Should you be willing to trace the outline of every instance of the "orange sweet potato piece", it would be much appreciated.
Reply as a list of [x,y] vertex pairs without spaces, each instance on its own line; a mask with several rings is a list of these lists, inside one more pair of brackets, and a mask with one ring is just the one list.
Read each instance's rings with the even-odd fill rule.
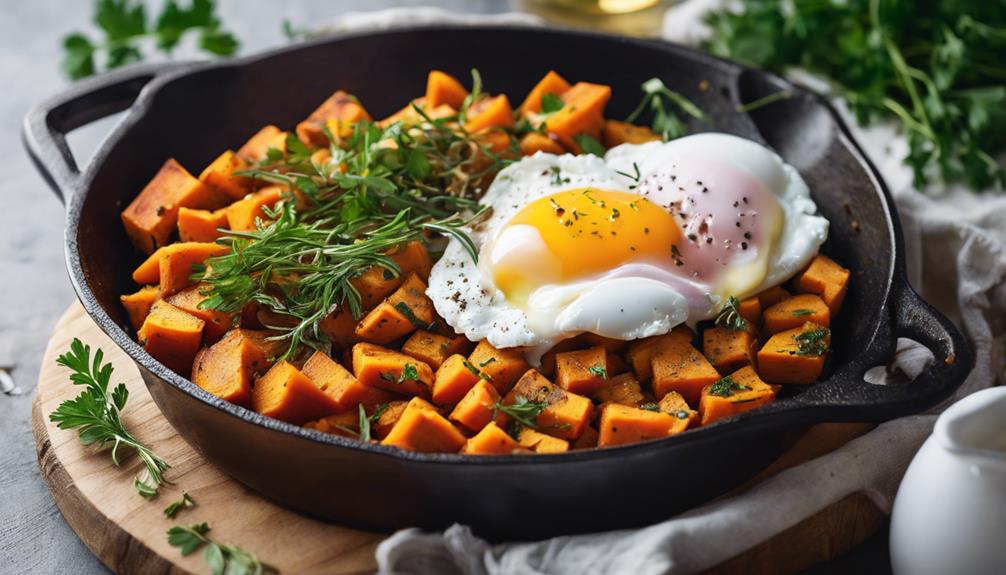
[[385,253],[399,266],[400,273],[396,275],[388,269],[378,266],[374,266],[350,281],[360,294],[362,310],[370,310],[397,289],[412,272],[416,273],[425,283],[428,279],[432,264],[428,251],[421,241],[413,241],[397,247]]
[[[408,405],[410,401],[400,400],[395,400],[386,403],[385,408],[378,417],[371,425],[371,436],[379,440],[385,438],[401,417]],[[375,410],[366,410],[372,417]],[[380,408],[375,405],[375,409]]]
[[332,134],[341,137],[349,137],[352,133],[353,125],[361,121],[372,119],[356,97],[344,91],[340,90],[334,93],[327,99],[303,121],[296,126],[296,134],[301,141],[311,146],[318,147],[328,146],[329,141],[323,129],[330,122],[334,123],[335,130],[330,130]]
[[494,97],[483,98],[472,104],[469,108],[464,128],[469,133],[475,133],[491,127],[509,128],[514,125],[513,111],[507,97],[501,94]]
[[172,370],[186,377],[190,375],[194,358],[201,346],[204,321],[161,300],[157,300],[152,305],[149,313],[137,333],[138,341],[150,355]]
[[208,209],[214,209],[224,206],[225,200],[221,193],[199,181],[172,158],[167,161],[152,179],[122,213],[121,217],[127,233],[134,245],[142,252],[150,254],[159,248],[168,244],[172,233],[177,225],[179,208],[186,207]]
[[668,392],[660,401],[657,407],[660,412],[668,414],[679,419],[687,420],[687,425],[690,427],[698,423],[699,416],[698,411],[692,409],[681,395],[676,392]]
[[304,364],[301,371],[314,382],[316,386],[328,395],[338,406],[338,411],[356,410],[358,405],[362,404],[368,412],[372,412],[378,404],[391,402],[395,396],[382,389],[364,385],[358,381],[354,375],[337,362],[321,351],[315,351]]
[[282,186],[267,186],[243,199],[235,202],[226,208],[226,213],[229,229],[233,231],[249,231],[257,229],[256,220],[267,220],[263,207],[274,207],[276,203],[283,199],[286,188]]
[[606,384],[595,392],[591,397],[598,403],[602,404],[610,402],[637,407],[645,401],[645,397],[640,384],[636,378],[630,373],[625,373],[608,379]]
[[497,389],[501,395],[506,394],[530,367],[519,349],[496,349],[484,339],[476,347],[468,358],[468,362],[481,372],[481,377],[491,382]]
[[582,395],[590,395],[599,389],[605,386],[608,380],[607,352],[604,347],[594,347],[589,349],[563,352],[556,355],[556,383],[565,390]]
[[766,309],[792,296],[786,289],[781,286],[775,286],[762,291],[756,295],[759,301],[762,310]]
[[519,146],[523,155],[530,156],[540,151],[541,152],[559,155],[565,153],[565,148],[547,135],[536,132],[530,132],[522,137],[519,143]]
[[396,393],[414,396],[429,397],[434,375],[428,365],[404,354],[368,343],[358,343],[353,346],[352,351],[353,370],[358,381],[367,386],[379,388]]
[[[426,118],[433,120],[448,118],[456,115],[458,110],[447,104],[441,104],[437,106],[427,106],[425,97],[420,97],[415,99],[400,110],[390,116],[376,122],[379,127],[384,128],[388,127],[396,122],[401,122],[407,126],[418,125],[426,122]],[[416,111],[416,107],[422,110],[423,115]]]
[[148,285],[143,287],[138,291],[132,294],[124,295],[120,296],[120,300],[130,319],[131,324],[135,330],[139,330],[150,311],[152,305],[159,297],[159,290],[157,286],[153,285]]
[[[518,397],[529,402],[545,402],[545,406],[536,419],[536,430],[562,439],[575,440],[589,424],[593,406],[589,399],[580,395],[568,392],[553,384],[536,370],[530,369],[521,378],[513,388],[505,397],[502,403],[508,406],[519,402]],[[497,415],[496,421],[501,425],[507,425],[511,418],[501,411]]]
[[236,153],[237,158],[248,165],[255,165],[266,159],[269,148],[274,148],[285,152],[285,144],[287,133],[272,125],[267,125],[251,137]]
[[507,455],[524,449],[514,439],[493,422],[489,422],[489,424],[484,426],[478,434],[468,439],[461,452],[476,455]]
[[227,229],[228,222],[225,208],[213,211],[181,207],[178,214],[178,225],[179,237],[181,242],[213,242],[224,235],[219,228]]
[[564,105],[562,109],[554,113],[545,120],[546,131],[550,134],[554,134],[567,149],[578,152],[580,148],[575,142],[574,137],[583,134],[599,139],[603,124],[603,111],[611,96],[611,87],[583,82],[579,82],[560,95]]
[[330,434],[338,435],[355,439],[359,437],[359,417],[358,412],[352,411],[330,415],[313,421],[305,423],[303,427]]
[[427,85],[425,95],[425,102],[428,107],[434,108],[442,104],[446,104],[456,109],[460,109],[464,100],[468,95],[468,91],[464,87],[456,78],[444,72],[437,70],[433,70],[428,73]]
[[479,380],[458,403],[449,416],[451,420],[474,432],[478,432],[487,424],[492,421],[496,412],[496,403],[500,400],[500,396],[494,387],[484,380]]
[[725,327],[710,327],[703,332],[703,352],[705,356],[717,371],[723,373],[729,373],[745,365],[750,365],[754,362],[758,340],[751,330],[735,330]]
[[542,111],[542,97],[546,94],[550,94],[559,96],[569,90],[571,86],[566,80],[553,70],[550,70],[531,90],[518,110],[523,114],[532,113],[538,113]]
[[657,411],[651,411],[612,403],[604,406],[601,413],[598,430],[598,447],[608,447],[667,437],[684,431],[687,427],[688,421]]
[[830,332],[827,328],[808,322],[802,326],[777,333],[768,340],[757,354],[759,373],[764,380],[772,383],[805,384],[812,383],[818,379],[823,369],[825,357],[830,343]]
[[192,370],[192,381],[205,390],[232,403],[250,408],[252,399],[252,380],[255,375],[265,370],[270,364],[269,349],[261,344],[265,334],[255,334],[243,329],[233,329],[214,345],[202,349],[196,354]]
[[688,342],[676,341],[667,344],[651,361],[653,374],[653,393],[659,399],[671,391],[678,391],[690,404],[697,404],[700,398],[702,388],[718,380],[720,375],[704,356]]
[[653,356],[660,352],[668,344],[677,341],[690,343],[694,339],[694,334],[691,329],[684,325],[680,325],[667,334],[641,339],[630,343],[626,355],[628,361],[639,382],[646,383],[651,379],[653,374],[651,364]]
[[557,344],[543,354],[540,361],[540,366],[536,369],[547,377],[551,378],[555,376],[556,360],[557,354],[567,351],[581,348],[580,341],[576,338],[569,338],[558,342]]
[[504,157],[510,157],[514,155],[510,153],[512,149],[513,142],[509,133],[502,129],[493,127],[479,132],[473,135],[474,140],[494,154]]
[[225,254],[231,250],[228,246],[212,243],[186,242],[173,244],[164,248],[159,263],[159,276],[161,297],[166,297],[196,283],[191,278],[194,273],[194,266],[203,264],[208,258]]
[[610,119],[605,121],[602,136],[603,145],[607,148],[609,148],[626,143],[635,144],[640,144],[651,141],[658,141],[662,139],[659,135],[655,134],[649,127],[635,125],[630,123]]
[[801,292],[819,295],[828,306],[832,316],[836,315],[840,309],[848,288],[850,276],[850,271],[839,265],[827,256],[819,254],[814,259],[806,270],[797,275],[794,281],[794,286]]
[[205,289],[205,284],[200,284],[182,290],[165,298],[168,303],[192,315],[201,319],[205,322],[203,334],[205,339],[208,344],[216,342],[231,328],[234,322],[231,315],[212,309],[200,309],[199,304],[207,297],[199,292]]
[[432,391],[432,401],[439,405],[451,405],[460,401],[481,378],[478,368],[473,367],[463,355],[457,354],[447,358],[439,368],[436,373]]
[[308,421],[336,413],[340,410],[338,404],[309,378],[289,362],[283,361],[274,365],[261,377],[255,383],[252,396],[253,409],[266,416],[300,425]]
[[466,442],[466,437],[428,403],[418,398],[413,398],[391,430],[381,443],[409,450],[424,452],[458,452]]
[[798,327],[809,321],[828,328],[830,324],[830,311],[828,306],[819,296],[811,294],[799,294],[780,302],[765,310],[763,314],[765,331],[769,334],[773,334]]
[[471,351],[472,343],[463,336],[456,335],[451,337],[424,330],[416,330],[403,344],[401,350],[402,352],[428,364],[432,369],[437,370],[444,362],[449,357],[456,354],[465,354]]
[[703,389],[699,406],[701,425],[706,425],[720,419],[738,414],[763,405],[775,399],[775,392],[773,388],[760,379],[758,375],[751,366],[745,366],[711,385]]
[[762,318],[762,307],[761,302],[757,296],[753,296],[740,301],[738,307],[738,314],[747,321],[751,326],[755,327],[759,326]]
[[524,427],[520,431],[518,437],[518,444],[524,448],[540,454],[547,453],[562,453],[570,450],[570,445],[568,441]]
[[630,368],[627,362],[621,356],[608,350],[607,354],[608,372],[609,379],[615,376],[629,371]]
[[[203,258],[195,263],[200,263],[212,255],[218,255],[228,249],[218,244],[212,243],[180,242],[160,248],[152,254],[139,266],[132,272],[132,278],[136,283],[145,284],[151,284],[160,282],[162,277],[161,264],[167,255],[180,251],[188,252],[188,257]],[[174,260],[174,265],[182,262],[184,258]],[[177,269],[172,271],[181,273],[182,269]]]
[[589,426],[584,429],[583,434],[573,442],[572,447],[574,449],[586,449],[598,447],[599,432],[593,427]]
[[232,151],[228,150],[216,158],[210,165],[206,167],[200,175],[199,180],[205,184],[219,191],[224,195],[232,200],[237,200],[242,198],[253,190],[254,184],[252,179],[241,176],[235,176],[234,173],[249,168],[248,164],[241,159]]
[[628,341],[605,337],[600,335],[588,332],[583,332],[575,338],[578,343],[586,347],[602,347],[610,353],[621,353],[627,349],[629,343]]
[[426,284],[413,272],[405,280],[396,291],[361,320],[356,329],[356,336],[362,340],[375,343],[386,344],[396,340],[420,328],[429,327],[436,317],[432,302],[425,294]]

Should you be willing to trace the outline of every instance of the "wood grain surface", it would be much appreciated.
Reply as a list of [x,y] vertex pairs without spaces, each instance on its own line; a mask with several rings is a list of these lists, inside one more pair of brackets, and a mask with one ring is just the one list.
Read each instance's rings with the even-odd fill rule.
[[[262,560],[289,574],[336,574],[369,573],[375,571],[374,550],[385,535],[358,531],[306,518],[274,504],[226,476],[202,458],[174,432],[153,403],[132,361],[100,331],[77,303],[58,322],[43,359],[33,411],[33,428],[41,473],[68,523],[101,561],[116,573],[209,573],[199,553],[184,558],[166,542],[166,530],[174,524],[209,522],[215,539],[251,550]],[[67,371],[55,365],[55,358],[66,350],[74,337],[105,351],[105,358],[116,366],[112,383],[125,382],[131,395],[123,417],[128,429],[173,465],[166,475],[172,481],[153,502],[144,499],[135,492],[131,481],[142,465],[132,457],[117,469],[106,454],[97,454],[81,445],[75,431],[59,430],[47,417],[62,402],[80,391],[67,381]],[[882,527],[885,517],[864,494],[854,494],[715,568],[716,573],[790,573],[839,556]],[[869,430],[871,426],[859,424],[821,424],[813,428],[788,452],[740,490],[786,468],[828,452]],[[180,497],[185,490],[198,502],[196,507],[182,510],[174,520],[165,518],[161,509]]]

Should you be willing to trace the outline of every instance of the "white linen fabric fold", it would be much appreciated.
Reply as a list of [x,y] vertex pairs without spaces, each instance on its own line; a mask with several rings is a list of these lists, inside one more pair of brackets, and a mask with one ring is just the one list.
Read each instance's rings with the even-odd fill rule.
[[[885,512],[889,512],[899,483],[910,460],[931,431],[937,414],[949,401],[928,413],[889,421],[831,453],[778,473],[739,495],[722,498],[643,529],[561,537],[535,542],[490,544],[472,534],[468,527],[456,524],[442,533],[425,533],[416,529],[400,530],[380,545],[376,554],[381,574],[448,574],[485,575],[503,573],[551,574],[632,573],[636,575],[701,572],[762,542],[853,493],[864,492]],[[907,148],[904,139],[890,126],[858,129],[846,113],[855,135],[893,190],[904,230],[909,276],[915,289],[963,329],[975,349],[976,367],[953,399],[997,383],[1003,372],[1003,335],[1006,323],[1006,196],[976,195],[959,189],[915,191],[911,185],[911,174],[899,161]],[[372,13],[348,13],[330,28],[334,31],[377,29],[417,23],[475,24],[484,22],[533,24],[540,21],[526,15],[460,15],[433,8],[404,8]],[[666,38],[691,44],[701,39],[702,27],[697,25],[707,10],[722,3],[718,0],[692,0],[670,10],[663,26]],[[893,367],[910,379],[920,372],[933,356],[910,340],[899,340]],[[872,383],[885,384],[887,377],[882,369]]]

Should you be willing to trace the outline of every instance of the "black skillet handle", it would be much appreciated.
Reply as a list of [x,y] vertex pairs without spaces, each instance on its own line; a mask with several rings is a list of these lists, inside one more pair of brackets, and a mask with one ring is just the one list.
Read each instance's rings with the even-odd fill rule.
[[80,175],[77,163],[66,142],[67,133],[82,126],[126,109],[136,100],[144,86],[157,76],[185,65],[184,63],[154,63],[130,66],[80,81],[62,93],[48,99],[32,108],[25,117],[22,128],[22,141],[37,169],[49,186],[64,203],[76,188]]

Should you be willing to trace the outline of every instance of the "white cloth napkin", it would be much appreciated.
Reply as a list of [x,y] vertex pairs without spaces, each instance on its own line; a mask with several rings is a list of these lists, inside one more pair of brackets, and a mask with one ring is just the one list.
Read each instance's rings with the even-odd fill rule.
[[[445,574],[550,573],[578,575],[590,573],[691,573],[703,571],[762,542],[854,492],[864,492],[883,510],[888,513],[905,468],[931,430],[940,407],[930,413],[890,421],[831,453],[779,473],[738,496],[720,499],[645,528],[556,538],[537,542],[492,545],[473,535],[468,527],[456,524],[442,533],[425,533],[417,529],[400,530],[380,545],[376,553],[381,574]],[[1006,196],[981,196],[961,190],[928,190],[925,196],[911,188],[911,174],[899,161],[908,146],[891,125],[853,130],[882,173],[894,194],[904,228],[910,278],[918,291],[962,327],[976,350],[976,369],[956,394],[957,398],[995,383],[1003,368],[1002,335],[1006,328]],[[337,31],[390,28],[397,25],[423,23],[535,23],[540,21],[528,15],[461,15],[434,8],[399,8],[378,12],[345,14],[331,29]],[[691,0],[669,11],[664,23],[665,38],[693,44],[702,38],[701,17],[720,0]],[[900,340],[894,366],[912,378],[932,359],[930,354],[912,341]]]

